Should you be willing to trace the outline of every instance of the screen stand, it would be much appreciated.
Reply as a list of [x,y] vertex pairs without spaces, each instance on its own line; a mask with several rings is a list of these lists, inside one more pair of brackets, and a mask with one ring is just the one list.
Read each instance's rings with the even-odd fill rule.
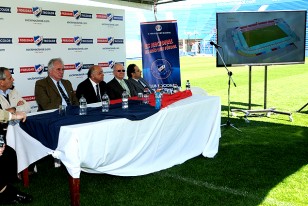
[[260,110],[251,110],[251,76],[252,66],[249,66],[249,91],[248,106],[248,110],[238,109],[231,109],[232,115],[235,116],[235,113],[233,112],[242,112],[245,114],[244,118],[247,123],[250,121],[246,118],[252,114],[257,114],[257,113],[262,115],[266,114],[266,116],[270,117],[270,114],[274,113],[288,115],[291,122],[293,121],[292,114],[293,113],[287,112],[277,111],[276,108],[272,108],[266,109],[267,105],[267,66],[265,66],[264,85],[264,109]]
[[236,88],[236,85],[234,81],[233,80],[232,76],[232,72],[227,69],[229,68],[227,68],[225,63],[216,45],[215,47],[217,52],[227,72],[228,76],[228,112],[227,119],[226,123],[221,125],[221,127],[225,126],[234,128],[235,129],[241,132],[241,130],[237,128],[231,123],[230,118],[230,92],[231,80],[233,84]]
[[302,107],[296,112],[301,112],[301,110],[305,108],[308,104],[307,102],[303,107]]

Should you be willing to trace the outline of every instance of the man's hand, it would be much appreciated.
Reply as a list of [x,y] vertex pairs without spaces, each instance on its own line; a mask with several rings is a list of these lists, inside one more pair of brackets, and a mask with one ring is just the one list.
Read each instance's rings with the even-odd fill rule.
[[25,101],[21,100],[17,103],[17,106],[20,106],[24,104],[24,102]]

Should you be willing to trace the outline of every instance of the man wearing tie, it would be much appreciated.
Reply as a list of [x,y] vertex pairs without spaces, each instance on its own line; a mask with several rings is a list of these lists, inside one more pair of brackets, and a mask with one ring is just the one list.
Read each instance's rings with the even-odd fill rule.
[[113,71],[114,77],[111,81],[107,83],[107,93],[109,97],[111,100],[118,99],[122,98],[122,94],[125,89],[128,93],[130,97],[134,96],[138,95],[137,94],[133,86],[128,80],[124,79],[125,74],[125,70],[122,64],[116,63],[114,66]]
[[48,64],[48,75],[46,78],[36,81],[35,88],[35,95],[36,101],[38,105],[38,111],[40,111],[59,108],[59,105],[78,105],[78,100],[75,95],[72,86],[71,81],[63,79],[64,71],[64,66],[63,62],[61,58],[56,58],[50,60]]
[[137,93],[143,93],[145,87],[149,88],[150,92],[153,93],[153,91],[150,87],[148,83],[141,77],[141,71],[137,65],[135,64],[130,64],[129,66],[128,64],[127,71],[128,80],[133,86]]
[[106,91],[106,83],[102,80],[104,80],[104,74],[100,66],[96,65],[94,65],[89,68],[88,73],[88,78],[82,82],[77,86],[76,95],[79,100],[82,96],[82,94],[89,104],[92,103],[101,102],[101,97]]

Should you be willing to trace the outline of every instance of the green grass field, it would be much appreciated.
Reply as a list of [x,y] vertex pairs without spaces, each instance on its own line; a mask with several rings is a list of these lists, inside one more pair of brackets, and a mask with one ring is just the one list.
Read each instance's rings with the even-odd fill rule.
[[[278,110],[292,112],[294,121],[290,123],[288,115],[273,114],[269,117],[264,116],[248,117],[250,123],[245,122],[241,113],[237,113],[237,117],[230,116],[230,121],[243,132],[239,132],[231,127],[223,127],[218,154],[213,158],[206,158],[199,156],[172,168],[144,176],[132,177],[122,177],[107,175],[81,174],[81,205],[136,205],[140,206],[173,205],[211,206],[232,205],[252,206],[257,205],[270,206],[274,205],[297,206],[308,206],[308,106],[300,113],[295,112],[308,102],[308,64],[299,65],[268,66],[268,84],[267,107],[274,107]],[[228,76],[225,68],[215,68],[215,58],[209,57],[181,57],[181,76],[183,86],[188,78],[192,85],[204,88],[209,94],[221,97],[222,109],[222,123],[227,122],[227,102]],[[69,195],[68,176],[64,167],[57,169],[53,168],[52,159],[46,158],[38,163],[38,174],[30,177],[30,187],[25,189],[19,184],[22,190],[31,193],[34,197],[33,205],[70,205]],[[232,77],[238,87],[231,86],[231,108],[238,108],[247,109],[248,95],[248,67],[231,67]],[[264,73],[264,67],[252,67],[252,109],[263,109]],[[127,65],[133,62],[141,67],[141,61],[129,61]]]
[[269,26],[262,28],[257,29],[248,31],[247,32],[243,32],[243,35],[245,39],[248,46],[251,47],[268,42],[269,42],[282,38],[287,37],[287,35],[279,26],[275,25],[273,26]]

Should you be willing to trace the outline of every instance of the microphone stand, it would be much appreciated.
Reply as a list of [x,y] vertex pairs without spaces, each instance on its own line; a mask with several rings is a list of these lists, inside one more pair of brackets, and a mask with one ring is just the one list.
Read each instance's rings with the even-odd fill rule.
[[241,132],[241,130],[237,128],[231,123],[230,118],[230,90],[231,80],[233,84],[236,88],[236,85],[232,77],[232,72],[228,70],[228,69],[218,49],[219,46],[217,45],[213,45],[215,48],[228,74],[228,112],[227,119],[226,123],[221,125],[221,127],[225,126],[229,127],[230,126],[235,129]]

